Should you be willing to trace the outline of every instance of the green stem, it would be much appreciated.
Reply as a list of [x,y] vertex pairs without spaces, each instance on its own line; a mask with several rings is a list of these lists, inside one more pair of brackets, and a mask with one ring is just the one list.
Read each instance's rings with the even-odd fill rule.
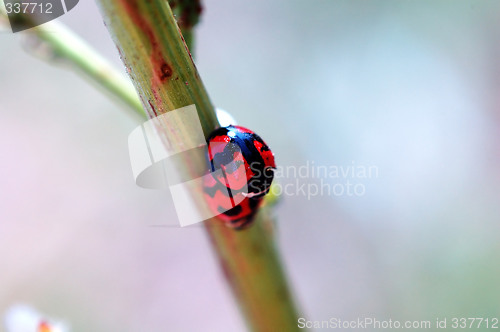
[[[146,109],[149,117],[191,104],[196,104],[205,134],[218,126],[212,105],[177,28],[171,12],[163,0],[155,0],[150,4],[132,1],[102,0],[101,7],[103,14]],[[206,222],[206,227],[227,278],[251,328],[260,331],[297,330],[297,315],[271,234],[271,223],[269,205],[260,211],[253,226],[243,231],[235,231],[226,227],[217,219]],[[141,103],[130,83],[91,48],[61,25],[50,23],[29,30],[25,32],[48,47],[50,57],[77,69],[125,104],[131,110],[142,118],[147,118]],[[176,11],[182,31],[186,34],[186,43],[192,42],[192,28],[198,19],[199,11],[186,3],[199,4],[197,0],[180,1]],[[183,127],[167,128],[162,129],[179,132],[179,145],[190,138],[189,132],[183,132]],[[186,168],[191,164],[200,160],[185,160]]]
[[[165,0],[98,0],[102,15],[150,118],[195,103],[205,136],[218,126],[213,106],[204,87],[170,8]],[[236,231],[227,227],[219,220],[215,218],[204,223],[227,278],[251,328],[260,331],[290,331],[297,330],[297,315],[269,228],[272,223],[268,209],[262,209],[257,216],[254,225],[243,231]],[[166,123],[161,129],[170,133],[174,140],[171,144],[188,144],[193,136],[182,124],[173,125]],[[189,170],[194,163],[203,161],[190,159],[187,155],[182,161],[184,167]]]
[[[128,80],[91,47],[62,25],[55,22],[49,22],[23,32],[31,39],[29,44],[33,52],[37,53],[50,62],[61,63],[75,69],[86,76],[93,82],[124,104],[130,110],[142,119],[147,118],[141,103],[133,86]],[[3,8],[3,4],[0,3],[0,21],[5,24],[8,22]],[[29,20],[29,17],[19,14],[17,20]],[[36,50],[44,50],[42,53]]]
[[192,50],[194,42],[194,34],[193,29],[199,21],[200,15],[203,9],[200,0],[168,0],[169,4],[180,28],[188,49]]
[[122,75],[96,52],[84,43],[76,36],[62,26],[53,24],[48,32],[44,28],[38,27],[33,30],[37,37],[51,45],[56,56],[65,59],[69,59],[72,65],[87,76],[105,90],[122,101],[132,110],[142,118],[146,118],[145,112],[134,88],[132,84],[124,79]]

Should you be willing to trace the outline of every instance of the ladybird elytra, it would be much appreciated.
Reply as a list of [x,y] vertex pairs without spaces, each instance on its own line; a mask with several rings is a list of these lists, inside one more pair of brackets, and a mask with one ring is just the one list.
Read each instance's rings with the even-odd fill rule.
[[276,167],[274,156],[266,143],[254,132],[241,126],[231,125],[214,130],[207,139],[208,146],[207,157],[209,171],[212,176],[207,177],[204,186],[204,195],[209,207],[215,215],[227,225],[233,228],[242,229],[251,224],[254,216],[262,202],[263,198],[268,192],[271,185]]

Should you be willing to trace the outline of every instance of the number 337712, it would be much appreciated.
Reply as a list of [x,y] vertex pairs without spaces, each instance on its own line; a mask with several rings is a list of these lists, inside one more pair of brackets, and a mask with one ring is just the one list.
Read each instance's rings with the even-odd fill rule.
[[6,10],[8,14],[13,14],[11,13],[17,14],[22,13],[29,14],[33,14],[37,13],[42,14],[52,14],[52,3],[46,3],[24,2],[17,2],[15,3],[5,3]]
[[452,323],[451,327],[454,329],[498,329],[499,327],[499,318],[489,318],[491,319],[485,318],[452,318],[451,323]]

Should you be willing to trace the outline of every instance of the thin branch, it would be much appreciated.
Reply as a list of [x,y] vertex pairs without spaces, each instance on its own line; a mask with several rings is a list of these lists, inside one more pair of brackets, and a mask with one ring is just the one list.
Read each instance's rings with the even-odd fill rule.
[[[218,126],[213,106],[204,87],[170,8],[165,0],[98,0],[102,15],[150,118],[154,118],[161,114],[192,104],[196,105],[203,130],[206,136]],[[236,231],[225,226],[216,218],[207,221],[205,225],[221,263],[226,277],[236,296],[251,328],[260,331],[290,331],[297,330],[297,315],[274,244],[269,227],[272,223],[269,209],[261,209],[253,226],[243,231]],[[189,144],[192,134],[181,124],[166,124],[163,130],[167,131],[175,137],[173,144]],[[182,160],[184,168],[189,170],[191,165],[205,161],[193,160],[188,156]]]
[[[176,26],[171,13],[163,1],[156,1],[149,5],[140,7],[133,1],[103,0],[101,6],[104,15],[121,53],[125,64],[149,113],[149,117],[196,102],[205,134],[217,126],[212,106]],[[217,218],[205,224],[226,276],[250,325],[254,330],[271,331],[282,330],[291,331],[297,329],[297,315],[272,238],[272,221],[269,210],[272,204],[268,203],[259,213],[253,226],[243,231],[235,231],[225,227]],[[32,44],[40,46],[32,49],[39,55],[42,49],[45,60],[56,60],[76,69],[123,102],[131,110],[142,118],[146,117],[140,101],[130,83],[92,49],[61,25],[50,23],[23,32],[34,37]],[[197,20],[190,19],[189,24],[185,24],[186,20],[179,19],[179,23],[186,34],[190,35]],[[176,8],[178,18],[185,17],[186,13],[181,6]],[[171,59],[171,67],[157,66],[165,59]],[[168,21],[164,26],[152,24],[152,29],[148,29],[148,23]],[[141,9],[135,14],[127,17],[129,9]],[[189,133],[181,133],[179,139],[189,139]],[[0,20],[7,22],[5,13],[0,13]],[[186,163],[197,162],[189,159]],[[169,128],[176,131],[180,128]]]
[[[49,22],[22,32],[28,38],[27,43],[28,49],[35,55],[55,64],[61,64],[73,69],[83,74],[98,86],[105,90],[123,104],[136,115],[143,119],[147,118],[143,108],[135,90],[131,83],[95,50],[62,25],[55,22]],[[8,24],[8,20],[2,3],[0,3],[0,23]],[[30,18],[25,15],[19,14],[16,20],[29,20]]]
[[169,0],[169,4],[180,28],[183,36],[188,47],[191,51],[194,41],[194,28],[199,21],[203,8],[200,0]]

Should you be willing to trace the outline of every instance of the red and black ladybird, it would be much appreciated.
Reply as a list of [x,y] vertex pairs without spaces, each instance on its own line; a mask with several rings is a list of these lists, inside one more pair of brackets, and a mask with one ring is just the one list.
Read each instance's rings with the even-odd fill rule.
[[255,133],[241,126],[232,125],[219,128],[212,132],[207,139],[208,147],[208,159],[211,176],[207,177],[204,186],[205,197],[211,210],[215,214],[229,226],[240,230],[250,224],[258,208],[262,202],[263,196],[268,193],[274,176],[275,164],[274,156],[265,142]]

